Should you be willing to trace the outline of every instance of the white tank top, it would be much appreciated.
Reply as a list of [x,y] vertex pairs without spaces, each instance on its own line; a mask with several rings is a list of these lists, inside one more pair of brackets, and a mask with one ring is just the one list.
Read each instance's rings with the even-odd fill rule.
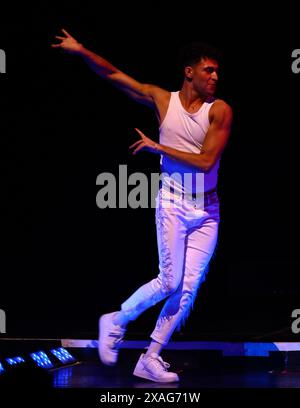
[[[198,111],[194,113],[187,112],[183,107],[179,97],[179,91],[175,92],[171,92],[171,97],[166,115],[160,126],[160,144],[174,148],[181,151],[193,153],[200,153],[209,125],[209,111],[215,100],[215,99],[203,103]],[[168,189],[172,188],[177,194],[188,193],[186,194],[208,191],[216,188],[218,175],[219,159],[210,171],[206,174],[194,168],[179,162],[166,156],[161,155],[162,186]]]

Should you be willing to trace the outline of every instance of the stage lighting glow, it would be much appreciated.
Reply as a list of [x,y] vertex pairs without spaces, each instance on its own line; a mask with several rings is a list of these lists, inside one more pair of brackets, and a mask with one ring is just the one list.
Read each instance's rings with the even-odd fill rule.
[[10,365],[16,365],[20,363],[25,363],[25,362],[24,358],[17,356],[18,357],[10,358],[6,358],[7,363]]
[[30,354],[31,358],[35,361],[38,366],[43,368],[48,369],[53,368],[53,364],[45,352],[41,351],[39,351]]
[[74,357],[65,349],[62,347],[59,348],[50,350],[52,351],[51,352],[58,360],[64,364],[74,362],[76,361]]
[[0,375],[4,370],[4,369],[0,361]]
[[56,387],[70,387],[72,382],[73,371],[73,367],[69,367],[65,366],[62,370],[58,370],[53,380],[53,386]]

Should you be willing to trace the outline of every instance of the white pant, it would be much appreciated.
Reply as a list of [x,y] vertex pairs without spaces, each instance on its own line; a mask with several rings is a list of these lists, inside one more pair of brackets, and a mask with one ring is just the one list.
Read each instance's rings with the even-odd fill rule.
[[182,198],[161,188],[158,194],[156,204],[156,217],[157,237],[159,256],[159,273],[157,277],[139,288],[120,307],[130,320],[134,320],[145,310],[168,296],[168,298],[159,316],[154,330],[151,335],[152,339],[163,345],[167,344],[176,327],[185,321],[192,306],[200,284],[204,280],[206,270],[215,248],[217,240],[219,219],[219,204],[216,191],[205,196],[203,205],[203,199]]

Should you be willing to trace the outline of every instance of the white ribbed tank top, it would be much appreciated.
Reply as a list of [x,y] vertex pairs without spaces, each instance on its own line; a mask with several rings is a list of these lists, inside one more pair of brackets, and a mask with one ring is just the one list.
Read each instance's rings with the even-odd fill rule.
[[[194,113],[187,112],[183,107],[179,97],[179,91],[175,92],[171,92],[171,97],[166,115],[160,126],[160,144],[174,148],[181,151],[193,153],[200,153],[209,125],[209,111],[215,100],[203,103],[198,111]],[[166,156],[161,155],[162,185],[168,188],[172,187],[177,193],[193,193],[207,191],[214,189],[217,185],[219,163],[219,159],[212,169],[206,174],[194,168],[179,162]]]

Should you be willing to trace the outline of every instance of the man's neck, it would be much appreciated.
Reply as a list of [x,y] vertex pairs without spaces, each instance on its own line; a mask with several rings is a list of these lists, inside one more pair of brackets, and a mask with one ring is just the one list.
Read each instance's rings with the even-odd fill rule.
[[185,109],[190,110],[195,110],[199,109],[202,104],[207,100],[207,96],[202,96],[196,93],[194,90],[187,87],[183,86],[181,90],[179,92],[179,97],[182,104]]

